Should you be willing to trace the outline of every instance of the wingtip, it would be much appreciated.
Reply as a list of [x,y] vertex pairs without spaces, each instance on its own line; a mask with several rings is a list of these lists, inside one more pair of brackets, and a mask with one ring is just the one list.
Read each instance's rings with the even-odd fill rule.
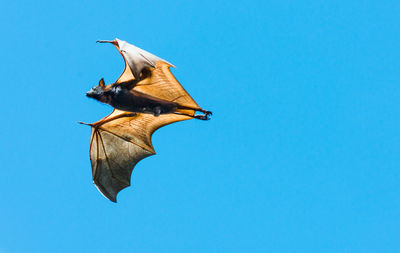
[[167,64],[169,68],[170,67],[176,68],[176,66],[167,61],[163,60],[163,62]]
[[168,68],[172,67],[175,68],[176,68],[176,66],[167,61],[166,61],[162,59],[158,61],[155,63],[155,64],[161,67]]
[[117,203],[117,198],[116,198],[117,196],[109,193],[105,188],[101,185],[96,184],[96,182],[94,180],[93,183],[98,190],[103,196],[111,201],[111,202],[116,203]]
[[100,191],[104,197],[111,201],[111,202],[116,203],[117,203],[117,199],[116,196],[114,196],[107,194],[107,195],[104,193]]

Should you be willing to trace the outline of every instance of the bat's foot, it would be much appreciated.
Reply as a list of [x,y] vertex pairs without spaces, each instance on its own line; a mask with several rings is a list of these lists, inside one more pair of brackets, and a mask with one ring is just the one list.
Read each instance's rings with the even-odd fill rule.
[[203,120],[210,120],[210,115],[211,117],[212,113],[211,111],[207,111],[200,108],[199,108],[182,107],[178,109],[187,109],[203,113],[204,114],[198,115],[193,115],[185,113],[179,112],[174,112],[174,114],[183,115],[198,119]]
[[204,111],[204,114],[202,115],[195,115],[194,118],[202,120],[210,120],[210,115],[211,117],[212,113],[211,111]]

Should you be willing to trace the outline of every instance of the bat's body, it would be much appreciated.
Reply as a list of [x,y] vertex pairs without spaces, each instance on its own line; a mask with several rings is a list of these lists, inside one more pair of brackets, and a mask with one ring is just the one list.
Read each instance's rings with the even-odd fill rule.
[[87,93],[87,96],[95,99],[99,101],[110,105],[117,109],[124,111],[138,113],[149,113],[157,116],[161,114],[174,113],[178,107],[176,103],[156,98],[137,91],[131,90],[125,85],[118,85],[118,84],[111,87],[110,89],[103,92],[94,92],[93,89]]
[[91,89],[86,95],[99,101],[110,105],[117,109],[124,111],[136,113],[149,113],[157,116],[161,114],[175,113],[182,114],[176,111],[179,109],[191,109],[205,113],[205,115],[195,115],[194,118],[207,120],[210,112],[199,108],[193,108],[181,105],[177,103],[157,98],[132,89],[135,85],[135,81],[130,81],[119,84],[117,82],[105,88],[103,78],[98,86]]
[[[125,62],[125,69],[116,82],[106,86],[103,79],[87,93],[87,96],[110,105],[115,108],[111,114],[96,122],[88,125],[92,127],[90,146],[90,157],[94,184],[104,196],[114,202],[119,191],[130,185],[131,175],[134,166],[142,159],[155,154],[151,139],[152,134],[161,127],[176,122],[195,118],[208,121],[211,112],[202,109],[182,87],[169,70],[172,65],[166,61],[150,53],[119,39],[111,41],[99,41],[111,43],[115,46],[123,57]],[[204,114],[196,115],[196,112],[200,112]]]
[[110,105],[117,109],[130,112],[137,112],[148,113],[158,116],[161,114],[175,113],[179,105],[173,102],[163,100],[155,98],[139,92],[131,90],[131,91],[126,89],[122,87],[116,87],[113,91],[111,100]]

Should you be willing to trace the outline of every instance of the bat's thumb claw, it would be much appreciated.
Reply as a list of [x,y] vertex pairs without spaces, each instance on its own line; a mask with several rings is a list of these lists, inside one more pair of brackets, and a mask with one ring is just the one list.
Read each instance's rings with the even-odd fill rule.
[[88,123],[81,122],[77,122],[77,123],[85,125],[92,126],[92,124]]
[[115,45],[118,43],[114,40],[112,41],[102,40],[97,40],[96,43],[110,43]]

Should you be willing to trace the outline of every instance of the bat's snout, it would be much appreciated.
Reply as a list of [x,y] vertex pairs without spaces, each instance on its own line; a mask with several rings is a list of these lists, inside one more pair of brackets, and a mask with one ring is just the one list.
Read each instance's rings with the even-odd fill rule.
[[87,93],[86,91],[86,96],[90,98],[95,98],[99,96],[100,95],[99,92],[93,89],[89,90]]
[[107,95],[106,97],[103,91],[101,86],[96,86],[94,87],[86,93],[86,96],[90,98],[92,98],[101,102],[105,103],[107,100]]
[[86,91],[86,96],[89,97],[93,97],[93,92],[92,91],[88,91],[87,93]]

